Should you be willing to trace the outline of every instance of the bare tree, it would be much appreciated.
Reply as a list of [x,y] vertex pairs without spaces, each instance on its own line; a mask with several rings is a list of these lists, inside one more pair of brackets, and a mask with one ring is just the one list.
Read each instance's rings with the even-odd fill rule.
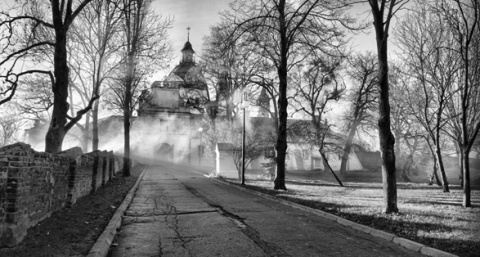
[[235,42],[230,42],[228,32],[228,23],[225,21],[210,28],[210,35],[204,38],[203,48],[204,52],[202,59],[205,64],[206,71],[205,74],[207,79],[213,90],[213,95],[208,95],[210,96],[207,113],[214,124],[214,120],[219,112],[223,112],[227,118],[227,119],[232,120],[233,106],[233,97],[234,93],[239,87],[237,75],[235,71],[236,60],[241,58],[239,51],[240,49]]
[[399,9],[408,1],[397,0],[369,0],[370,5],[374,22],[374,27],[376,34],[376,38],[378,58],[378,76],[379,98],[379,118],[378,123],[380,143],[380,148],[382,159],[382,175],[384,198],[384,213],[394,213],[398,212],[397,199],[395,159],[395,154],[394,149],[395,139],[391,131],[390,124],[389,84],[388,73],[388,37],[392,18]]
[[[273,96],[269,94],[266,96],[266,90],[275,89],[271,79],[267,79],[274,71],[273,66],[268,63],[258,51],[255,46],[240,38],[235,41],[231,41],[232,39],[229,34],[229,21],[224,20],[219,25],[212,27],[210,36],[205,38],[203,59],[206,69],[206,77],[210,82],[211,90],[213,93],[207,106],[207,113],[210,120],[209,125],[213,133],[216,133],[216,124],[215,120],[218,113],[225,115],[226,119],[233,122],[240,112],[238,99],[240,95],[245,94],[248,98],[252,107],[262,108],[266,112],[271,113],[276,125],[276,121],[275,108],[269,108],[269,103]],[[215,136],[210,136],[208,141],[211,145],[210,150],[214,151],[217,141]],[[261,92],[265,92],[263,96],[268,98],[268,103],[266,104],[260,100],[254,101],[261,96]],[[247,155],[249,155],[247,148]]]
[[48,122],[50,118],[53,104],[53,94],[51,90],[51,86],[50,79],[46,77],[42,76],[32,76],[21,80],[24,87],[19,89],[17,97],[14,101],[19,109],[19,113],[26,116],[25,118],[34,119],[41,121],[44,123]]
[[[10,95],[1,101],[11,98],[18,85],[19,78],[32,73],[41,74],[49,76],[54,97],[52,115],[49,128],[46,137],[45,152],[58,152],[62,150],[62,144],[66,134],[82,117],[92,106],[96,96],[92,98],[84,109],[78,111],[74,117],[68,116],[69,106],[68,99],[69,73],[67,44],[69,31],[76,17],[91,0],[76,1],[70,0],[63,1],[53,0],[47,3],[39,1],[27,1],[15,12],[15,16],[10,16],[8,11],[2,12],[2,20],[0,24],[0,28],[7,32],[2,39],[7,44],[1,50],[6,56],[0,62],[0,66],[11,65],[1,77],[10,85]],[[32,61],[30,53],[41,50],[46,48],[53,49],[53,71],[34,69],[16,72],[17,63],[25,61]],[[19,47],[15,44],[20,42],[15,39],[15,35],[22,28],[27,40]],[[40,37],[43,35],[52,35],[52,37]],[[48,8],[51,13],[47,15]]]
[[[343,42],[341,38],[340,26],[349,24],[351,20],[342,13],[349,6],[342,1],[338,2],[312,1],[308,0],[292,3],[285,0],[264,0],[260,1],[236,1],[232,4],[233,14],[226,13],[223,17],[236,25],[232,37],[246,37],[248,41],[260,48],[263,52],[263,56],[271,61],[275,66],[279,80],[278,89],[278,114],[279,120],[277,141],[275,146],[277,153],[277,170],[273,188],[286,190],[285,181],[285,159],[287,147],[287,109],[288,105],[287,94],[288,83],[287,79],[289,70],[298,62],[305,58],[312,49],[321,49],[334,48]],[[304,54],[295,54],[302,46],[305,50]]]
[[230,141],[232,145],[231,153],[236,167],[239,174],[239,178],[241,178],[242,160],[242,148],[245,147],[245,167],[247,167],[253,160],[258,158],[264,154],[265,150],[270,146],[270,142],[268,140],[268,136],[266,135],[269,129],[264,127],[262,128],[257,128],[253,127],[250,130],[246,131],[245,138],[246,138],[244,146],[242,146],[242,125],[238,123],[228,126],[227,130],[230,134]]
[[16,114],[14,113],[8,113],[10,114],[5,114],[0,117],[0,146],[5,146],[13,143],[16,141],[20,140],[21,136],[19,133],[21,129],[25,122]]
[[[447,104],[451,99],[455,91],[455,86],[457,74],[459,57],[448,49],[454,42],[445,25],[443,20],[429,10],[428,6],[423,2],[419,3],[415,6],[415,10],[410,12],[404,17],[397,30],[398,44],[403,51],[403,59],[409,69],[405,74],[411,74],[417,83],[405,88],[409,96],[409,103],[413,114],[429,136],[434,145],[437,163],[442,177],[443,191],[449,193],[449,187],[442,156],[442,149],[441,145],[442,137],[442,131],[449,120],[446,110]],[[418,91],[417,84],[420,84],[422,90]]]
[[[309,118],[311,127],[306,127],[301,130],[312,133],[302,133],[306,137],[308,142],[312,142],[314,146],[318,147],[320,154],[326,165],[325,170],[329,170],[333,173],[329,166],[328,161],[325,154],[328,150],[325,143],[325,138],[330,135],[330,127],[325,120],[324,115],[327,111],[328,102],[334,100],[338,100],[345,90],[345,86],[338,75],[341,68],[343,57],[318,56],[308,61],[307,67],[300,67],[301,76],[295,81],[296,85],[294,90],[297,92],[291,98],[293,102],[293,106],[297,107],[297,111]],[[334,174],[341,186],[342,184],[335,174]]]
[[120,91],[115,91],[118,97],[116,102],[122,105],[124,120],[124,155],[123,176],[130,176],[130,136],[131,118],[133,110],[132,102],[135,91],[143,80],[145,75],[155,71],[163,65],[162,61],[166,60],[171,54],[171,47],[167,37],[167,29],[171,27],[172,20],[163,18],[154,14],[149,0],[124,0],[121,7],[123,22],[123,37],[122,54],[124,55],[121,70],[124,75],[121,76]]
[[[118,54],[120,46],[120,37],[121,13],[118,7],[121,3],[121,0],[93,0],[91,4],[85,8],[83,12],[77,17],[77,21],[72,29],[71,56],[71,67],[75,74],[77,79],[72,83],[75,89],[80,96],[83,102],[91,98],[91,95],[102,95],[106,89],[102,90],[102,85],[108,79],[112,80],[111,76],[121,61],[122,56]],[[100,99],[96,100],[91,113],[92,119],[92,150],[98,150],[98,116]],[[81,126],[81,128],[84,132],[84,151],[88,145],[89,123],[90,116],[87,116],[85,127]]]
[[392,104],[391,121],[391,127],[396,141],[395,145],[397,177],[402,179],[407,182],[411,181],[408,175],[414,163],[414,156],[418,153],[421,142],[423,142],[423,136],[425,133],[422,126],[419,123],[414,117],[414,110],[409,106],[408,95],[404,93],[409,91],[409,85],[407,81],[403,76],[405,76],[403,72],[404,67],[397,63],[392,63],[390,66],[390,100]]
[[345,140],[345,144],[341,161],[340,172],[341,174],[345,172],[349,154],[350,154],[354,138],[358,127],[372,127],[370,122],[373,118],[372,113],[376,110],[378,93],[376,85],[377,81],[376,73],[377,71],[377,61],[375,56],[370,52],[366,52],[368,53],[355,55],[348,60],[349,66],[346,73],[353,83],[352,88],[348,91],[352,92],[346,96],[349,103],[352,107],[349,110],[346,117],[347,123],[347,136]]
[[446,23],[451,32],[455,42],[450,48],[460,56],[461,64],[458,94],[454,98],[458,116],[454,117],[461,130],[461,139],[458,143],[463,161],[462,173],[463,181],[463,200],[462,205],[465,207],[471,207],[470,171],[469,157],[471,150],[480,130],[480,88],[478,84],[480,80],[480,4],[479,0],[469,0],[465,1],[457,0],[450,1],[442,0],[440,4],[434,6]]

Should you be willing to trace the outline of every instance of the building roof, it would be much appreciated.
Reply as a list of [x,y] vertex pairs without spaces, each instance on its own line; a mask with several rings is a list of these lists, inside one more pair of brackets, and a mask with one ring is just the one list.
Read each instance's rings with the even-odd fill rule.
[[[307,119],[287,119],[287,141],[290,143],[307,143],[311,142],[312,138],[315,134],[315,129],[311,121]],[[346,138],[346,136],[340,133],[333,131],[329,127],[325,140],[324,144],[335,145],[343,145]],[[250,117],[250,120],[255,128],[266,128],[270,127],[274,130],[274,119],[267,117]],[[361,144],[361,140],[355,138],[353,144],[357,148],[362,149]]]
[[167,78],[171,76],[176,76],[182,79],[183,82],[181,86],[185,88],[191,88],[203,90],[207,90],[207,84],[201,71],[201,68],[197,66],[194,62],[182,62],[175,67]]
[[[161,81],[153,83],[150,90],[145,94],[144,101],[140,102],[139,111],[139,115],[149,115],[157,112],[182,113],[188,113],[191,115],[199,115],[203,113],[202,108],[208,96],[208,88],[207,83],[203,75],[203,71],[201,66],[197,66],[194,60],[192,44],[187,40],[182,50],[183,58],[165,78]],[[168,100],[162,99],[167,91],[170,97]],[[177,90],[177,94],[175,96],[175,90]]]
[[183,82],[184,80],[179,76],[175,74],[171,73],[171,74],[167,76],[164,80],[170,82]]
[[184,45],[184,46],[181,51],[183,52],[184,51],[192,51],[194,54],[195,52],[193,49],[192,45],[188,40]]
[[233,148],[235,148],[233,144],[229,143],[217,143],[217,147],[219,151],[231,151],[235,149]]

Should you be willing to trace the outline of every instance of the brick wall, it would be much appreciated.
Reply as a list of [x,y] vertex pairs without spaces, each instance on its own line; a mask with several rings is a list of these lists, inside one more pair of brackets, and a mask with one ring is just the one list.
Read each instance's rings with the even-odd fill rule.
[[73,148],[57,154],[52,154],[34,151],[28,144],[18,143],[0,148],[0,247],[11,247],[21,242],[26,235],[27,229],[48,217],[54,212],[64,207],[68,207],[75,203],[77,199],[93,192],[113,178],[115,174],[121,168],[122,158],[114,157],[113,152],[99,151],[83,154],[80,148]]

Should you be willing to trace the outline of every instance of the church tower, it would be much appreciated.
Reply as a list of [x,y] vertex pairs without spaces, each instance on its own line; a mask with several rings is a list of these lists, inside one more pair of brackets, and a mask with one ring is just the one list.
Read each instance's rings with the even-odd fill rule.
[[201,68],[195,62],[194,56],[195,52],[193,49],[192,45],[189,40],[190,27],[188,27],[187,41],[185,43],[181,51],[182,57],[179,63],[171,72],[169,76],[170,77],[173,75],[180,77],[186,84],[192,85],[198,89],[206,89],[206,84],[204,81],[203,75],[201,73]]
[[183,49],[181,50],[182,54],[182,58],[181,63],[186,63],[184,64],[190,63],[194,63],[194,55],[195,51],[193,49],[191,44],[189,40],[189,35],[190,27],[187,28],[188,32],[187,37],[187,41],[184,45]]

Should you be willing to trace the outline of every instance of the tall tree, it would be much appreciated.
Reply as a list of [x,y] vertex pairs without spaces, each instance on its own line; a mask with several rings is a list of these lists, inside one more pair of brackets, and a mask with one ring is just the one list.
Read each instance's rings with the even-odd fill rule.
[[454,0],[452,1],[442,0],[441,3],[434,6],[438,11],[441,17],[445,19],[448,27],[451,31],[456,44],[450,47],[460,56],[461,63],[460,78],[458,81],[459,87],[458,93],[455,98],[458,114],[456,119],[461,131],[461,141],[458,143],[463,161],[462,169],[463,185],[463,200],[462,205],[465,207],[471,207],[470,171],[469,157],[471,150],[480,130],[480,114],[479,110],[480,102],[480,85],[479,87],[480,76],[480,1],[476,0]]
[[[77,21],[72,31],[72,50],[75,54],[71,65],[72,69],[77,76],[78,86],[74,86],[76,90],[81,97],[83,101],[90,98],[90,95],[102,95],[104,91],[101,86],[111,76],[120,63],[122,56],[118,54],[121,42],[120,37],[121,13],[117,6],[121,5],[121,0],[93,0],[91,4],[85,8],[83,12],[78,16]],[[92,111],[92,151],[98,150],[99,139],[98,136],[98,115],[100,98],[95,101]],[[83,129],[88,139],[89,127],[89,116],[87,116],[87,120]],[[83,144],[88,147],[88,140]]]
[[[278,87],[278,108],[279,112],[278,137],[275,147],[277,152],[277,170],[274,182],[274,189],[286,190],[285,181],[285,159],[287,148],[287,109],[288,105],[287,92],[288,84],[287,79],[289,70],[298,62],[305,58],[312,49],[321,49],[334,48],[343,42],[340,26],[349,24],[351,20],[342,13],[348,7],[348,3],[341,1],[330,2],[315,0],[305,0],[294,2],[283,0],[268,0],[252,1],[236,1],[231,4],[234,14],[228,13],[224,15],[225,19],[231,21],[235,26],[232,37],[246,37],[248,41],[255,45],[263,52],[263,56],[271,61],[275,66],[279,82]],[[307,50],[302,54],[298,52],[301,47]]]
[[397,63],[391,63],[389,75],[390,77],[390,102],[392,103],[391,122],[391,127],[395,140],[395,152],[398,162],[396,161],[397,177],[403,179],[406,183],[411,181],[408,174],[414,163],[414,158],[415,154],[418,154],[419,147],[425,133],[421,126],[416,119],[413,118],[415,112],[409,107],[408,94],[404,94],[408,91],[410,86],[404,78],[404,67]]
[[[219,112],[224,113],[228,120],[232,120],[233,106],[233,93],[238,89],[237,76],[234,70],[236,60],[241,58],[236,42],[230,42],[228,32],[228,23],[224,22],[210,28],[210,34],[204,38],[203,53],[202,59],[205,64],[205,76],[211,86],[210,90],[214,93],[209,95],[210,99],[207,105],[207,113],[213,125],[215,124],[215,118]],[[215,131],[215,125],[211,128]]]
[[[5,54],[9,50],[6,57],[0,62],[0,66],[4,65],[13,64],[2,77],[10,84],[12,88],[10,92],[14,93],[20,77],[30,74],[36,73],[50,76],[52,90],[54,97],[52,115],[49,128],[46,135],[45,151],[54,153],[62,150],[62,144],[66,134],[82,117],[92,106],[96,96],[92,98],[84,109],[78,111],[75,117],[68,116],[69,107],[68,98],[69,75],[67,43],[69,30],[75,19],[79,14],[91,0],[84,0],[80,1],[68,0],[64,1],[54,0],[45,3],[41,1],[30,1],[26,0],[21,8],[17,9],[19,12],[13,12],[15,16],[10,16],[8,11],[2,12],[3,19],[0,23],[0,27],[7,32],[2,39],[7,42],[6,46],[2,49]],[[53,49],[53,72],[46,70],[36,69],[24,70],[16,72],[16,64],[23,61],[22,58],[27,60],[31,57],[30,53],[37,51],[41,51],[41,48],[48,48]],[[27,39],[19,48],[14,42],[15,32],[19,32],[22,27]],[[52,35],[52,37],[39,37],[40,34]],[[48,8],[51,13],[47,15]]]
[[[415,10],[406,14],[396,30],[398,46],[404,51],[402,57],[408,69],[404,74],[412,76],[415,82],[409,87],[404,88],[408,95],[408,102],[413,114],[432,141],[435,151],[437,163],[442,178],[443,192],[449,192],[449,187],[442,156],[442,145],[443,130],[448,121],[448,116],[446,112],[447,104],[451,99],[454,93],[458,69],[459,57],[447,48],[455,43],[442,19],[435,15],[425,2],[420,2],[415,5]],[[419,84],[421,90],[417,89]]]
[[162,67],[163,62],[171,55],[171,47],[167,37],[167,29],[171,27],[172,20],[166,19],[154,14],[150,0],[123,0],[123,4],[121,8],[124,23],[123,26],[124,39],[122,53],[124,55],[121,72],[123,73],[121,84],[122,91],[117,94],[119,97],[117,102],[122,104],[124,120],[124,152],[123,175],[130,176],[130,134],[132,110],[133,91],[146,75],[156,71],[155,69]]
[[[336,100],[337,102],[345,90],[345,86],[338,75],[341,68],[343,57],[318,56],[308,61],[307,65],[300,70],[301,76],[297,80],[298,85],[293,89],[297,92],[292,96],[293,105],[297,107],[299,112],[308,117],[310,121],[308,125],[302,128],[304,137],[315,146],[317,147],[326,167],[325,170],[330,170],[333,174],[341,186],[343,186],[341,182],[329,166],[326,156],[327,149],[325,139],[332,136],[330,132],[330,127],[324,116],[329,101]],[[302,122],[297,125],[297,127],[301,126]]]
[[[202,59],[206,67],[205,74],[210,86],[209,102],[206,106],[210,130],[206,142],[210,143],[208,148],[213,154],[215,151],[215,146],[218,141],[216,123],[217,114],[221,114],[225,116],[228,121],[234,121],[236,116],[240,113],[240,108],[234,108],[240,106],[240,101],[236,101],[241,90],[245,93],[249,100],[253,100],[252,96],[261,91],[266,73],[271,73],[271,65],[267,65],[262,56],[258,54],[254,46],[241,40],[237,40],[233,42],[228,30],[229,24],[226,20],[215,26],[211,27],[211,31],[209,36],[205,38],[203,47],[204,49]],[[256,101],[250,101],[251,105],[256,105]],[[248,149],[245,154],[249,156]],[[251,134],[248,132],[247,137]]]
[[340,173],[344,173],[346,169],[348,157],[351,151],[354,137],[358,127],[370,126],[370,120],[373,119],[372,113],[376,109],[378,92],[376,87],[377,79],[375,75],[377,71],[377,61],[375,56],[370,52],[366,52],[368,53],[355,55],[348,59],[349,64],[346,73],[352,82],[353,84],[347,96],[347,100],[352,107],[349,110],[346,117],[347,123],[347,137],[345,141],[345,145],[343,151],[343,155],[341,160]]
[[384,197],[384,213],[394,213],[398,212],[395,161],[395,154],[394,149],[395,139],[391,131],[389,95],[388,64],[388,39],[391,21],[397,11],[408,1],[396,0],[369,0],[369,2],[374,22],[373,22],[376,35],[376,40],[378,59],[378,76],[379,98],[379,118],[378,122],[380,145],[380,149],[382,157],[382,178]]

